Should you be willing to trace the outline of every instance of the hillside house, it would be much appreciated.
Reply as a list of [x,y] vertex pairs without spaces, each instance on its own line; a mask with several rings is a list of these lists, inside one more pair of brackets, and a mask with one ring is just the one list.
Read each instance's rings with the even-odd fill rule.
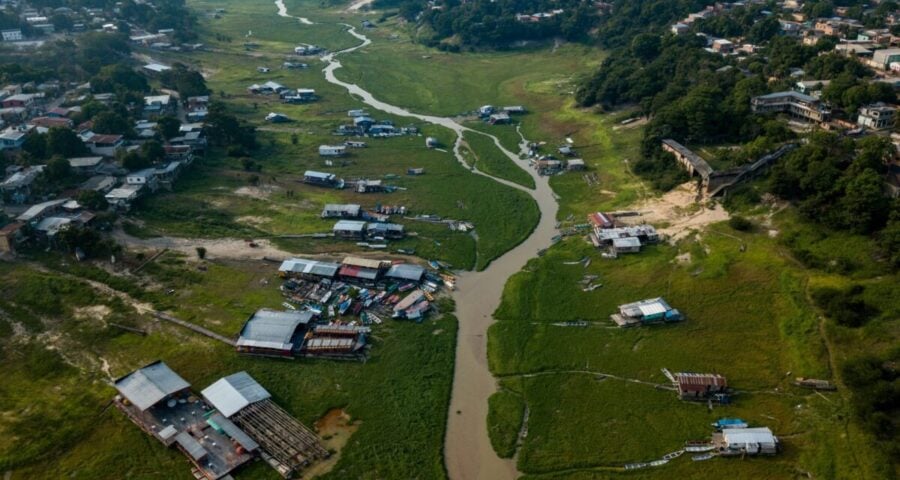
[[25,40],[24,39],[21,29],[5,29],[0,31],[0,36],[2,36],[2,41],[7,42],[13,42]]
[[16,245],[23,239],[22,230],[24,223],[14,222],[6,225],[0,228],[0,254],[7,253],[15,253]]
[[84,143],[93,154],[108,157],[115,157],[117,153],[125,147],[125,141],[123,135],[100,134],[96,134],[92,132],[88,132],[81,137]]
[[827,123],[831,117],[831,110],[826,105],[816,98],[793,91],[783,91],[751,98],[751,108],[754,113],[762,114],[771,113],[786,113],[793,117],[816,123]]
[[0,190],[4,197],[12,201],[12,203],[18,204],[25,203],[31,196],[31,186],[38,177],[43,171],[45,167],[44,164],[16,169],[12,174],[0,183]]
[[129,184],[111,190],[104,196],[112,209],[117,210],[125,211],[129,210],[132,204],[139,198],[142,187],[143,185]]
[[161,116],[170,115],[174,113],[176,109],[176,102],[173,101],[171,95],[155,95],[153,96],[144,96],[144,102],[143,113],[145,118],[155,118]]
[[69,197],[60,199],[43,202],[32,206],[15,218],[17,221],[34,225],[45,219],[58,213],[63,210],[63,205],[69,201]]
[[148,168],[139,171],[131,172],[126,175],[126,185],[134,185],[147,188],[151,192],[158,190],[158,182],[157,173],[155,168]]
[[873,130],[882,130],[892,128],[895,124],[895,117],[896,107],[880,102],[866,106],[860,108],[857,123],[860,127],[864,127]]
[[90,157],[83,157],[69,158],[68,162],[73,173],[86,176],[88,175],[92,175],[97,172],[98,167],[103,163],[104,158],[101,156],[92,156]]
[[9,128],[0,133],[0,151],[7,150],[14,151],[22,148],[26,139],[27,132],[17,128]]
[[147,63],[142,68],[143,72],[149,76],[156,77],[160,75],[165,72],[170,71],[172,67],[164,65],[157,63]]
[[111,190],[118,184],[118,180],[115,177],[107,175],[96,175],[91,177],[80,185],[78,188],[78,192],[89,191],[98,192],[104,194],[108,193]]

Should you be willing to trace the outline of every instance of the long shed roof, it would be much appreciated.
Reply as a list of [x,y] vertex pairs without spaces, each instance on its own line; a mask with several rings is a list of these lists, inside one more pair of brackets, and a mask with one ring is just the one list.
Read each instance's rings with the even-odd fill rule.
[[242,371],[222,378],[203,390],[201,394],[208,402],[226,417],[230,417],[245,407],[253,403],[270,398],[270,394],[246,372]]
[[162,361],[157,361],[116,380],[114,385],[121,395],[127,399],[142,411],[146,410],[170,395],[190,387],[190,384],[176,373]]
[[313,316],[312,312],[304,311],[278,311],[267,309],[261,309],[252,315],[245,324],[236,343],[237,346],[242,346],[277,349],[282,350],[291,350],[293,345],[291,340],[298,327],[309,323]]

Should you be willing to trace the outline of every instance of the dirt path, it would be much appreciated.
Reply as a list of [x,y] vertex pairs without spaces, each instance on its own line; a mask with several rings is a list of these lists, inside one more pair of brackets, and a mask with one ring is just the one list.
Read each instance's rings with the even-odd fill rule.
[[355,12],[360,10],[374,3],[374,0],[355,0],[345,11],[351,12]]
[[214,239],[181,238],[171,237],[157,237],[145,239],[132,236],[117,228],[112,234],[113,238],[119,243],[132,250],[160,250],[165,248],[182,253],[189,256],[197,256],[196,248],[201,247],[207,249],[206,258],[212,260],[218,259],[239,260],[260,260],[265,257],[282,259],[295,256],[291,253],[280,249],[267,240],[263,239],[254,241],[258,246],[254,248],[249,246],[245,240],[232,238]]

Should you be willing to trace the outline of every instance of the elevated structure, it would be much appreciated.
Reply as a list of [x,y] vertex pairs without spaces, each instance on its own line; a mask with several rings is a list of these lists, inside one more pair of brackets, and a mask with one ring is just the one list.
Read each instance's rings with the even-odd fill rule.
[[224,418],[216,420],[209,416],[214,414],[206,403],[191,395],[190,385],[163,362],[157,361],[114,381],[114,386],[119,393],[113,403],[144,431],[167,446],[175,446],[184,453],[194,466],[197,477],[212,480],[227,478],[232,471],[252,459],[258,445],[234,424]]
[[794,91],[783,91],[751,98],[751,108],[754,113],[786,113],[792,116],[809,122],[822,123],[828,122],[831,118],[831,110],[817,98]]
[[329,457],[329,453],[321,444],[316,435],[273,402],[268,391],[245,372],[238,372],[217,381],[202,391],[203,397],[225,417],[248,434],[251,439],[259,444],[263,458],[285,478],[291,478],[300,470],[315,461]]
[[296,345],[298,348],[306,329],[313,318],[313,313],[308,311],[277,311],[269,309],[261,309],[250,316],[243,326],[236,344],[236,348],[239,353],[268,356],[292,357]]

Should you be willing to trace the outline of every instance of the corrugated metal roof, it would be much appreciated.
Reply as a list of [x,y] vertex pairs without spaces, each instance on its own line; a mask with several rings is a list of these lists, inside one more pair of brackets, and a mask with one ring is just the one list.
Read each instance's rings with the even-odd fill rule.
[[308,324],[314,315],[309,311],[278,311],[267,309],[260,309],[244,325],[237,342],[237,346],[246,346],[290,350],[292,346],[291,339],[299,326]]
[[334,231],[345,231],[362,232],[365,228],[367,222],[358,221],[342,220],[337,222],[336,222],[333,228]]
[[184,450],[187,454],[195,460],[199,461],[206,457],[208,453],[206,449],[195,439],[185,431],[179,433],[175,436],[175,440]]
[[381,268],[382,261],[378,260],[368,259],[357,257],[345,257],[342,262],[343,265],[355,266],[360,267],[368,268],[377,269]]
[[757,428],[726,428],[722,430],[723,439],[729,446],[749,444],[773,444],[777,443],[777,439],[768,427],[759,427]]
[[334,277],[340,268],[340,264],[299,258],[293,258],[284,261],[280,266],[279,271],[315,275],[329,277]]
[[376,280],[378,276],[378,270],[368,268],[364,268],[355,266],[343,266],[339,272],[340,275],[350,277],[363,279],[370,280]]
[[727,386],[726,378],[718,374],[679,372],[674,374],[677,383],[683,386],[691,385],[696,386],[705,386],[709,385],[716,386]]
[[143,411],[149,408],[170,395],[190,387],[190,384],[172,370],[162,361],[158,361],[129,374],[115,381],[114,385],[121,395]]
[[217,381],[202,391],[202,396],[214,407],[226,417],[230,417],[248,405],[269,398],[270,394],[246,372],[238,372]]
[[217,425],[228,436],[239,444],[244,447],[245,450],[252,452],[259,448],[259,445],[247,434],[236,425],[225,417],[220,412],[216,412],[211,415],[209,419]]
[[424,268],[420,266],[411,264],[398,264],[393,266],[387,271],[386,276],[392,278],[397,278],[405,280],[420,281],[425,272]]

